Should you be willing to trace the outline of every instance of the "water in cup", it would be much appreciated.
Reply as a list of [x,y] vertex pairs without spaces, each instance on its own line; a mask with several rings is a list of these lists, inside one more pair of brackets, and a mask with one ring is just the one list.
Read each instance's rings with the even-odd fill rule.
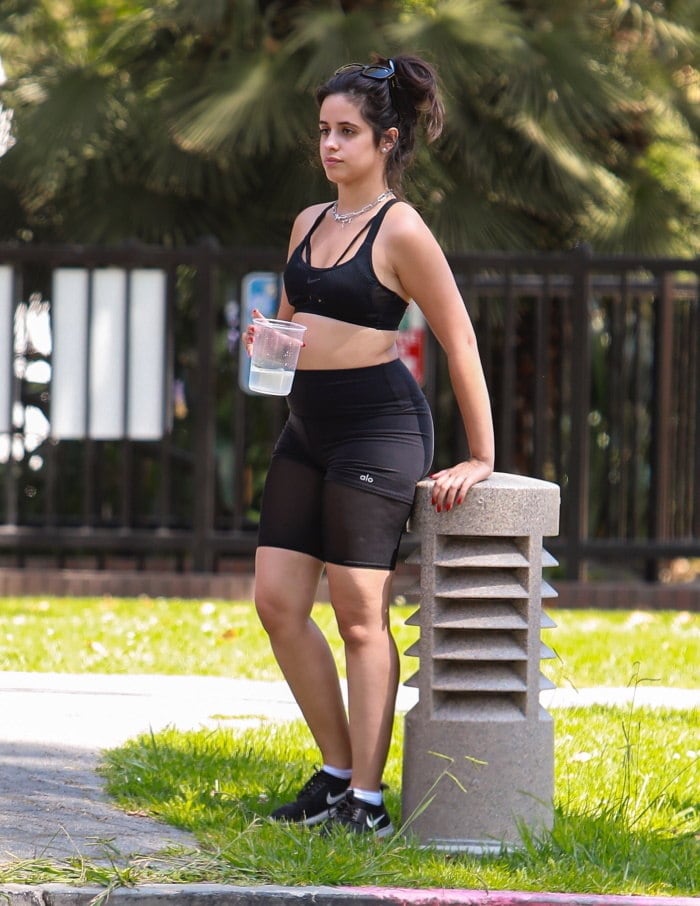
[[286,370],[282,367],[278,368],[263,368],[251,363],[249,383],[249,388],[254,391],[267,394],[276,395],[288,395],[291,390],[295,372]]
[[297,323],[275,319],[254,318],[255,329],[251,360],[249,387],[253,391],[270,395],[286,396],[291,390],[300,350],[303,345],[303,337],[306,327]]

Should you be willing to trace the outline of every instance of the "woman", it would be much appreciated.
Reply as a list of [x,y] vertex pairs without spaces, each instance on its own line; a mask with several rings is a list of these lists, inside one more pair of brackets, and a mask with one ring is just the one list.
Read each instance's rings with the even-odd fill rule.
[[[405,55],[367,65],[342,66],[318,91],[321,161],[328,179],[337,187],[337,202],[308,207],[295,220],[278,317],[308,327],[289,401],[290,417],[276,446],[264,489],[256,563],[256,606],[278,662],[320,750],[323,765],[300,791],[296,800],[273,811],[273,819],[341,827],[357,833],[391,834],[394,829],[383,802],[381,780],[390,742],[399,672],[398,654],[389,627],[391,584],[400,538],[412,505],[416,482],[428,474],[433,450],[432,422],[426,399],[397,354],[397,329],[408,304],[418,304],[447,356],[451,381],[468,437],[471,459],[433,474],[432,503],[439,513],[461,503],[470,487],[493,472],[494,445],[490,405],[473,329],[446,259],[418,213],[400,198],[400,178],[413,153],[418,125],[424,122],[429,141],[441,134],[443,111],[434,70],[420,58]],[[347,715],[330,647],[309,614],[324,565],[332,604],[345,648],[348,690]],[[244,337],[249,352],[255,335],[251,326]]]

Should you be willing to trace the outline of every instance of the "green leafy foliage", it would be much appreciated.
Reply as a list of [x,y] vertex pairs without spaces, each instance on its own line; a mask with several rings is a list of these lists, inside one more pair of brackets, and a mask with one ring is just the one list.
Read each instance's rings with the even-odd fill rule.
[[290,222],[301,206],[334,194],[313,161],[316,114],[312,89],[342,62],[368,59],[372,53],[420,52],[436,64],[445,87],[449,125],[441,142],[419,154],[408,192],[449,251],[468,248],[551,249],[586,241],[601,251],[691,255],[697,253],[700,231],[698,20],[693,3],[507,2],[503,0],[397,0],[373,4],[359,2],[275,4],[225,0],[204,4],[183,0],[115,0],[97,5],[83,0],[7,1],[0,10],[0,53],[10,78],[0,97],[13,110],[17,144],[0,161],[0,192],[7,215],[0,227],[0,238],[41,238],[101,242],[135,239],[179,245],[211,233],[224,243],[285,244]]

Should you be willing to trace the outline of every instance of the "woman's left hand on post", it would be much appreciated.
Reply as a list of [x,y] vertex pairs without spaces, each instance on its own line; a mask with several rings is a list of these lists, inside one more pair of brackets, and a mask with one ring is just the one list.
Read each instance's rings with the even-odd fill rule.
[[437,512],[446,512],[463,502],[469,489],[475,484],[489,477],[492,473],[492,467],[487,463],[477,459],[471,459],[434,473],[429,476],[434,482],[432,490],[431,501]]

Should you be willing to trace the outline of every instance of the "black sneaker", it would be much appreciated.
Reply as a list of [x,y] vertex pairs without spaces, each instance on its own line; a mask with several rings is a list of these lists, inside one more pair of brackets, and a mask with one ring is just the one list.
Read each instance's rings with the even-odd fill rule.
[[309,779],[299,792],[295,801],[281,806],[271,813],[271,818],[277,821],[299,822],[307,826],[312,826],[325,820],[329,817],[331,809],[340,803],[344,798],[349,785],[349,780],[337,778],[320,769]]
[[376,806],[356,798],[350,789],[345,796],[331,812],[330,818],[325,824],[323,830],[324,835],[333,833],[334,828],[341,827],[352,833],[372,833],[379,837],[384,837],[393,833],[394,829],[384,803]]

